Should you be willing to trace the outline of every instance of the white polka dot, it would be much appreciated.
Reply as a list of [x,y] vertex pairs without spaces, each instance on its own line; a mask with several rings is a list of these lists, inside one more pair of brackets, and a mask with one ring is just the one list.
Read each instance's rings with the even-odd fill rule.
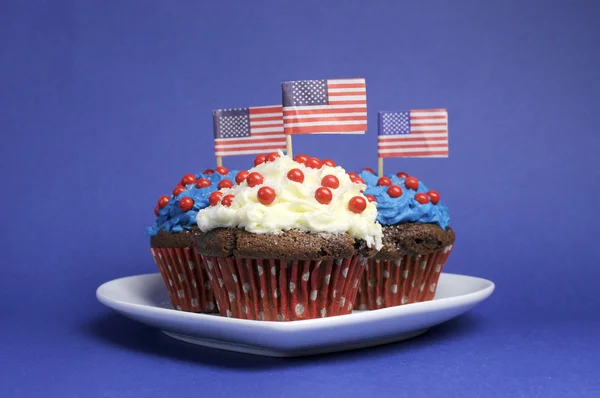
[[345,277],[347,277],[348,272],[349,268],[344,268],[342,271],[342,275]]
[[312,290],[310,293],[310,300],[315,301],[317,297],[317,290]]
[[348,306],[348,311],[352,311],[353,307],[353,303],[351,301]]
[[369,280],[368,282],[368,286],[370,287],[374,287],[376,284],[376,280]]
[[171,265],[167,265],[169,272],[172,272],[172,268]]
[[221,269],[222,271],[222,266],[219,262],[218,264],[220,270]]
[[304,281],[308,281],[310,276],[310,274],[311,273],[307,272],[303,274],[302,277],[302,278]]
[[182,308],[179,304],[178,306],[177,304],[176,309],[181,311],[182,309]]
[[382,305],[384,304],[384,300],[383,297],[379,296],[381,297],[377,297],[376,302],[378,305]]
[[228,293],[229,301],[231,302],[235,301],[236,297],[235,293],[231,292]]
[[170,286],[172,287],[173,286],[173,282],[170,278],[168,281]]
[[261,288],[260,293],[261,298],[262,298],[266,295],[265,294],[264,292]]
[[277,267],[273,266],[271,268],[271,273],[272,275],[276,275],[276,268]]
[[232,312],[228,309],[226,311],[226,315],[227,317],[231,317],[232,316]]
[[342,259],[336,259],[335,262],[336,266],[341,266],[341,265],[343,261]]
[[208,302],[206,306],[207,306],[208,309],[212,311],[213,309],[214,311],[215,306],[214,302],[210,301],[211,302]]
[[316,268],[320,268],[321,263],[320,259],[319,262],[318,260],[315,266]]
[[380,260],[375,260],[376,265],[380,266],[378,265],[380,265]]
[[213,278],[212,274],[208,274],[210,280],[214,279]]
[[236,282],[237,284],[238,280],[237,276],[236,274],[232,274],[232,277],[235,283]]
[[244,305],[242,305],[242,312],[245,314],[249,313],[248,312],[248,308]]
[[435,272],[438,273],[441,271],[442,266],[441,264],[437,264],[435,268]]
[[158,256],[162,261],[163,257],[162,254],[159,252],[158,255]]
[[189,261],[188,264],[189,269],[192,270],[195,268],[195,263],[191,261]]
[[284,321],[285,319],[283,314],[282,313],[278,313],[278,321]]
[[259,311],[258,315],[258,319],[261,321],[265,320],[264,319],[264,313],[263,311]]
[[421,283],[419,290],[422,291],[424,290],[425,284],[426,283]]
[[247,293],[249,293],[251,290],[251,285],[247,282],[245,283],[244,283],[242,287],[244,292]]
[[337,296],[338,292],[335,288],[333,291],[333,298],[336,298]]
[[422,260],[419,265],[420,268],[424,270],[426,268],[427,264],[428,263],[424,260]]
[[212,262],[211,261],[207,261],[208,267],[209,269],[213,269],[214,266]]
[[222,279],[220,278],[218,278],[218,282],[220,287],[223,287],[224,285],[224,283]]
[[294,292],[296,288],[296,285],[292,282],[289,283],[289,288],[290,292]]
[[365,304],[360,304],[359,306],[359,310],[367,310],[368,308],[369,307]]
[[273,295],[276,299],[278,296],[278,292],[276,289],[273,293]]
[[353,286],[355,289],[357,287],[359,282],[358,279],[356,279]]
[[401,267],[402,265],[402,259],[398,259],[394,261],[396,267]]
[[323,318],[327,315],[327,311],[326,308],[322,308],[320,311],[321,318],[322,316]]
[[417,280],[413,280],[411,284],[412,287],[416,287],[417,282],[415,281]]
[[191,298],[191,305],[192,307],[196,307],[198,306],[198,302],[197,298],[193,298],[192,300]]
[[183,290],[178,290],[178,292],[177,293],[179,298],[184,298],[185,296],[185,294]]
[[385,279],[389,278],[390,274],[389,271],[385,270],[384,270],[383,274],[383,278]]
[[191,286],[194,288],[198,287],[197,286],[197,282],[196,281],[192,279],[190,282]]
[[304,306],[300,303],[296,305],[295,310],[296,314],[298,315],[302,315],[304,312]]
[[368,259],[364,258],[361,257],[358,262],[360,263],[358,264],[365,266],[363,265],[367,264],[367,260]]
[[346,298],[345,297],[341,297],[340,302],[340,307],[343,307],[344,306],[346,302]]
[[397,284],[393,284],[391,287],[392,294],[393,293],[397,293],[398,291],[398,286]]
[[409,273],[409,271],[408,270],[404,270],[402,273],[402,278],[404,279],[408,279]]
[[178,274],[178,278],[179,282],[183,282],[186,278],[187,277],[183,274]]
[[325,282],[328,286],[330,282],[330,279],[331,275],[329,274],[325,276]]
[[367,263],[365,266],[365,271],[368,271],[369,270],[369,266]]
[[261,274],[262,276],[264,271],[262,266],[257,266],[258,275],[260,276]]
[[433,282],[430,286],[430,290],[431,292],[435,292],[436,286],[435,282],[434,284]]
[[407,296],[404,296],[401,301],[402,304],[406,304],[408,301],[409,300]]

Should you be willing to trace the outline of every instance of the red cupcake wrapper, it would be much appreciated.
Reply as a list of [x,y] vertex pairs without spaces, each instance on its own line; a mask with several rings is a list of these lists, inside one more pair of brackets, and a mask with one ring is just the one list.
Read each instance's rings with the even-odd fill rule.
[[151,252],[166,285],[168,289],[171,301],[175,309],[190,312],[213,313],[217,311],[212,290],[209,279],[202,266],[202,260],[193,248],[151,248]]
[[373,310],[424,301],[428,301],[434,298],[438,280],[444,265],[454,245],[450,245],[441,250],[427,255],[408,255],[392,260],[384,260],[370,259],[364,272],[356,299],[356,308],[360,310]]
[[366,260],[357,256],[349,258],[318,261],[309,260],[291,261],[271,259],[222,258],[202,256],[204,267],[210,279],[220,314],[224,316],[245,319],[272,321],[289,321],[327,317],[351,313],[361,277],[365,268]]

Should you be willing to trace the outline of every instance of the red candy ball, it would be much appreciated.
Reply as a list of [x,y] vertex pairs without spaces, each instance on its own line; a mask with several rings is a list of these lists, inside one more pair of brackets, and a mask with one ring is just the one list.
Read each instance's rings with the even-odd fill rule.
[[211,186],[211,182],[209,179],[203,178],[201,178],[197,180],[195,186],[198,188],[205,188]]
[[376,173],[372,170],[374,169],[368,168],[364,168],[363,171],[366,171],[372,173],[370,174],[374,174]]
[[202,173],[205,174],[210,175],[215,173],[215,171],[211,169],[207,169]]
[[221,203],[223,206],[230,207],[233,199],[234,199],[234,195],[230,194],[226,195],[222,198]]
[[349,172],[347,173],[348,175],[352,182],[354,180],[352,179],[359,177],[357,173],[353,172]]
[[159,205],[155,206],[154,212],[157,217],[159,216],[159,206],[157,206]]
[[224,195],[220,192],[218,191],[214,191],[209,197],[209,202],[211,205],[212,206],[216,206],[221,200],[223,196]]
[[192,174],[187,174],[183,176],[181,180],[181,185],[187,185],[194,184],[196,181],[196,177]]
[[312,157],[305,161],[305,166],[315,169],[319,169],[322,167],[322,163],[321,162],[318,158],[314,157]]
[[351,180],[352,182],[358,184],[365,184],[364,180],[360,177],[357,177],[353,179],[351,177]]
[[279,153],[275,152],[272,152],[267,155],[267,160],[271,162],[276,160],[276,159],[280,157]]
[[302,183],[304,180],[304,176],[303,172],[299,169],[295,168],[296,169],[291,169],[287,174],[287,178],[292,181],[299,182],[297,183]]
[[399,178],[406,178],[404,179],[408,178],[408,174],[404,172],[399,172],[395,175]]
[[222,179],[218,184],[218,189],[228,188],[232,188],[233,187],[233,183],[228,179]]
[[388,188],[387,192],[390,197],[395,198],[400,197],[402,194],[402,190],[399,186],[395,185],[393,185]]
[[220,166],[215,169],[216,172],[222,175],[227,175],[229,172],[227,168],[222,166]]
[[194,200],[192,198],[188,197],[185,197],[181,199],[179,203],[179,206],[182,211],[186,212],[192,209],[194,204]]
[[336,163],[332,160],[330,159],[326,159],[322,161],[322,164],[323,166],[336,167]]
[[377,186],[391,186],[392,184],[392,182],[390,178],[386,177],[380,177],[377,182]]
[[248,184],[249,187],[253,187],[262,184],[264,180],[263,176],[260,173],[256,172],[252,172],[247,176],[246,180]]
[[256,155],[254,162],[254,166],[257,166],[265,162],[267,159],[266,155],[262,154],[261,154],[257,156]]
[[440,196],[438,192],[434,190],[431,190],[427,192],[428,197],[429,195],[430,200],[433,205],[437,205],[438,204],[440,200]]
[[422,204],[426,204],[429,202],[429,198],[426,194],[422,193],[417,193],[414,198],[415,198],[416,201]]
[[404,185],[408,188],[410,189],[417,190],[418,189],[419,183],[418,179],[414,177],[409,177],[404,181]]
[[327,175],[321,179],[321,184],[324,188],[325,187],[336,189],[339,187],[339,181],[337,177],[333,175]]
[[170,197],[168,196],[161,196],[158,201],[158,204],[159,208],[164,208],[168,203],[170,199]]
[[348,209],[353,212],[359,214],[363,212],[366,208],[367,204],[367,202],[363,197],[359,196],[353,196],[355,197],[351,198],[348,204]]
[[176,187],[175,187],[172,193],[173,193],[173,196],[177,196],[182,193],[182,192],[186,190],[186,188],[182,186],[178,186]]
[[369,202],[373,202],[377,203],[377,202],[376,198],[372,195],[370,194],[366,194],[365,196]]
[[248,171],[244,170],[238,172],[235,178],[236,183],[239,185],[246,180],[246,179],[250,173]]
[[294,162],[295,161],[299,163],[304,163],[310,158],[307,155],[303,154],[299,154],[294,158]]
[[333,195],[332,194],[331,190],[325,187],[318,187],[315,193],[315,198],[319,203],[324,204],[329,204],[332,200]]
[[264,205],[269,205],[275,200],[276,194],[275,192],[271,187],[265,186],[259,189],[257,193],[257,197],[260,203]]

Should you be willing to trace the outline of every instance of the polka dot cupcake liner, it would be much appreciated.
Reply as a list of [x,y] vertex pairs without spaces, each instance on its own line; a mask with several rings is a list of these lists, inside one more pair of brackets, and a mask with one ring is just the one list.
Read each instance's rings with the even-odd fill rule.
[[291,321],[335,316],[351,313],[360,281],[365,268],[366,260],[357,256],[344,259],[291,261],[271,259],[222,258],[202,256],[204,266],[211,282],[220,314],[229,317],[266,321]]
[[215,302],[209,279],[202,265],[202,261],[200,257],[193,248],[151,248],[151,252],[169,292],[170,297],[173,307],[178,310],[190,312],[213,313],[218,311]]
[[426,255],[409,255],[393,260],[385,260],[369,259],[359,287],[355,308],[361,310],[373,310],[407,304],[432,300],[435,294],[439,277],[453,246],[451,245],[439,251]]

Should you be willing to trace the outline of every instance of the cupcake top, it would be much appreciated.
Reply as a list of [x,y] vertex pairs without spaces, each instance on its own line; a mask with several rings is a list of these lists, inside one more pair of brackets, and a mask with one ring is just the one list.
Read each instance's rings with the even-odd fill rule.
[[208,199],[211,193],[219,190],[219,183],[222,186],[232,186],[235,182],[236,171],[229,172],[226,167],[217,167],[216,171],[211,169],[205,170],[204,173],[195,174],[186,174],[174,189],[172,195],[160,197],[158,203],[155,208],[155,213],[157,218],[153,225],[147,228],[147,235],[154,236],[160,231],[175,233],[190,229],[196,225],[196,216],[199,210],[200,210],[210,205]]
[[439,193],[429,189],[419,180],[404,173],[390,174],[380,179],[374,174],[366,170],[360,173],[360,177],[365,181],[367,188],[363,194],[372,196],[368,198],[377,202],[377,221],[383,225],[393,225],[403,223],[427,223],[436,224],[445,231],[450,222],[448,208],[441,202]]
[[294,230],[315,233],[347,234],[356,239],[363,239],[369,247],[381,248],[382,231],[380,225],[376,223],[377,209],[361,192],[367,187],[362,183],[355,183],[342,167],[336,167],[332,161],[322,162],[316,158],[303,159],[296,161],[281,155],[273,160],[259,164],[251,169],[239,185],[213,193],[210,199],[213,205],[197,212],[197,221],[199,228],[205,232],[218,228],[239,228],[255,234],[278,234],[284,231]]

